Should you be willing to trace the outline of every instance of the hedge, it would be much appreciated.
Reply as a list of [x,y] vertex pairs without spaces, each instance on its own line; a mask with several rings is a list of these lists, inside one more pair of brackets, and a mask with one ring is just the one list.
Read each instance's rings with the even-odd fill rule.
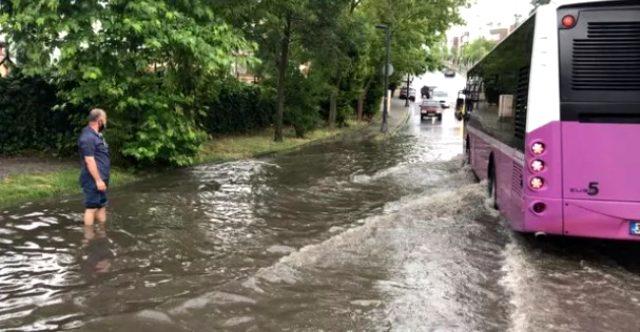
[[80,125],[83,115],[81,111],[67,107],[55,107],[59,104],[56,87],[42,78],[25,77],[17,72],[6,78],[0,78],[0,131],[0,155],[7,155],[16,154],[26,150],[30,150],[55,154],[69,154],[75,149],[75,137]]

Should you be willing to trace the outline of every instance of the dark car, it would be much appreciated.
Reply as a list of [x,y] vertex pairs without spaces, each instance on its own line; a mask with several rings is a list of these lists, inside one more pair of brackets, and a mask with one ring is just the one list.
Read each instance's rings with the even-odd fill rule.
[[439,101],[433,100],[424,100],[420,106],[420,111],[421,121],[425,119],[425,118],[436,117],[438,121],[442,120],[443,109],[442,108]]
[[456,72],[453,70],[449,68],[448,68],[443,71],[445,77],[450,78],[452,78],[456,76]]

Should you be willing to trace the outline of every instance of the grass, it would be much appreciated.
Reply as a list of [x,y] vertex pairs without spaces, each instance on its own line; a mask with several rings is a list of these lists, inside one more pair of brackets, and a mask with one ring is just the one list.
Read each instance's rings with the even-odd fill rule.
[[[252,134],[218,137],[205,143],[197,159],[196,163],[205,163],[220,162],[243,159],[292,150],[312,142],[331,138],[348,131],[358,130],[365,127],[367,123],[357,122],[350,122],[349,127],[335,130],[317,129],[307,134],[305,138],[296,138],[292,130],[285,131],[285,138],[283,142],[277,143],[273,141],[273,130],[267,130]],[[0,180],[0,208],[4,208],[25,202],[65,195],[81,192],[78,182],[79,170],[73,167],[59,171],[44,173],[32,173],[12,175]],[[130,171],[113,169],[110,180],[110,186],[115,187],[138,180],[141,178]]]
[[324,129],[318,129],[309,133],[303,138],[296,138],[292,130],[285,131],[285,137],[283,142],[277,143],[273,141],[273,130],[267,130],[257,133],[244,135],[226,136],[213,139],[205,143],[198,158],[198,163],[220,162],[250,158],[265,155],[292,150],[312,142],[318,141],[334,137],[345,132],[360,129],[365,127],[367,123],[357,122],[351,122],[348,127],[334,130]]
[[[24,174],[10,175],[0,180],[0,208],[3,208],[24,202],[50,198],[63,195],[81,192],[78,181],[79,169],[71,168],[59,171],[46,173]],[[137,176],[130,172],[118,170],[112,170],[110,181],[110,186],[117,186],[137,180]]]

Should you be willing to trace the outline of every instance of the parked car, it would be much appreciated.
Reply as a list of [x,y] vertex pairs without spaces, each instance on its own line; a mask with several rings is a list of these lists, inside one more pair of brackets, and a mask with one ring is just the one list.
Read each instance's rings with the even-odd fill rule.
[[448,68],[443,71],[445,77],[450,78],[452,78],[456,76],[456,72],[453,70],[449,68]]
[[442,107],[442,108],[446,109],[450,108],[450,105],[448,100],[448,96],[447,92],[440,90],[436,90],[433,94],[433,99],[439,101]]
[[414,101],[416,100],[416,90],[412,88],[409,89],[409,93],[407,93],[407,88],[406,86],[401,88],[399,98],[402,99],[407,99],[407,94],[409,99],[409,100]]
[[421,121],[427,118],[436,117],[438,121],[441,121],[442,119],[443,110],[439,102],[435,100],[424,100],[420,106],[420,111]]

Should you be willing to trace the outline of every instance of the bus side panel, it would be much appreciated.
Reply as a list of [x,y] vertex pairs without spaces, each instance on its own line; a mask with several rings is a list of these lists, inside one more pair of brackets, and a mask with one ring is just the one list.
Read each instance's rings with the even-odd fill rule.
[[471,154],[472,168],[477,177],[481,180],[486,180],[488,177],[488,166],[489,158],[491,150],[489,143],[482,139],[478,136],[471,132],[469,134],[471,146]]
[[515,149],[504,151],[494,147],[493,152],[496,165],[496,172],[498,192],[498,203],[500,210],[509,222],[513,230],[520,231],[524,230],[522,206],[522,194],[520,178],[522,171],[522,160],[514,159]]
[[[476,175],[482,180],[488,179],[488,168],[491,155],[493,155],[496,169],[496,173],[498,194],[498,204],[501,211],[509,222],[514,230],[519,231],[524,231],[524,218],[522,210],[523,205],[520,178],[519,176],[522,172],[522,161],[512,157],[517,153],[515,149],[506,147],[501,148],[482,138],[481,135],[474,134],[473,130],[468,133],[471,145],[472,168]],[[516,171],[518,176],[514,177]]]
[[[563,199],[562,195],[563,183],[562,179],[563,175],[561,133],[561,124],[558,120],[531,131],[526,136],[525,168],[524,172],[525,214],[525,232],[541,232],[559,235],[563,234]],[[544,187],[539,190],[530,189],[529,182],[534,175],[544,179]],[[544,154],[535,157],[529,148],[536,142],[544,143],[545,149]],[[531,170],[529,166],[536,159],[543,161],[545,165],[543,171],[536,173]],[[536,203],[544,203],[546,207],[545,212],[535,213],[531,207]]]

